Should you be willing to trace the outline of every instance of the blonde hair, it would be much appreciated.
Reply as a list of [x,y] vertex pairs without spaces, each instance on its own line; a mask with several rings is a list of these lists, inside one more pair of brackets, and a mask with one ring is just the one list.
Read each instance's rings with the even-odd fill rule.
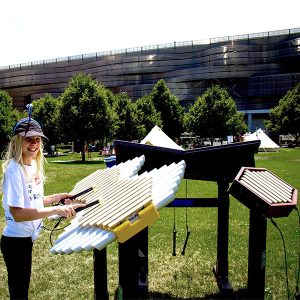
[[[2,164],[2,176],[1,187],[3,187],[4,180],[6,171],[8,166],[12,159],[13,159],[18,163],[25,169],[22,157],[22,144],[23,138],[21,135],[17,134],[11,138],[10,142],[4,155],[4,161]],[[36,162],[37,166],[37,171],[42,177],[44,180],[44,162],[43,147],[43,143],[41,141],[40,145],[40,148],[35,158],[34,158]]]

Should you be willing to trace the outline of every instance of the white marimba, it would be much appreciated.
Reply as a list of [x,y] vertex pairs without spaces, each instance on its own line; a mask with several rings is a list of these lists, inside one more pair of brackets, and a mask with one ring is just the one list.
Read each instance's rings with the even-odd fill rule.
[[124,242],[148,226],[154,223],[159,217],[158,210],[172,202],[174,198],[183,177],[185,170],[185,163],[183,160],[178,163],[173,163],[169,165],[165,165],[157,169],[137,175],[145,160],[144,156],[136,158],[109,168],[96,171],[77,183],[70,194],[75,194],[92,186],[94,187],[90,192],[77,198],[75,202],[90,203],[98,199],[99,203],[79,212],[62,234],[59,236],[54,245],[50,250],[52,254],[70,254],[74,252],[89,251],[96,249],[101,250],[114,241]]

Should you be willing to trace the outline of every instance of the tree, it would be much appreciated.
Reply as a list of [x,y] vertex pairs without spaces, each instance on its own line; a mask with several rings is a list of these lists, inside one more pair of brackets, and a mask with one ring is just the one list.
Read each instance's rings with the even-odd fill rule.
[[136,100],[135,105],[137,110],[137,114],[139,130],[138,129],[139,134],[138,139],[143,139],[146,135],[147,133],[151,131],[152,128],[156,125],[162,128],[162,124],[161,115],[160,113],[156,111],[154,104],[150,96],[148,95],[144,95],[144,96]]
[[113,107],[115,100],[115,96],[112,92],[111,90],[107,89],[106,88],[106,92],[108,103],[110,106],[111,107]]
[[265,121],[265,125],[267,130],[274,134],[290,134],[298,141],[300,134],[300,82],[295,87],[286,93],[286,95],[281,98],[277,106],[272,109],[269,114],[269,119]]
[[33,106],[33,113],[32,111],[33,118],[37,120],[41,125],[43,129],[44,134],[46,135],[49,140],[49,144],[56,144],[62,141],[62,137],[59,126],[59,120],[60,102],[58,98],[53,98],[50,94],[46,94],[41,98],[32,102]]
[[138,135],[138,124],[137,117],[136,108],[126,93],[120,93],[115,96],[115,100],[113,106],[113,108],[118,118],[117,124],[117,128],[115,134],[116,138],[130,141],[136,139]]
[[81,73],[74,76],[71,80],[61,96],[60,123],[64,134],[69,140],[78,142],[82,155],[82,160],[85,161],[85,144],[96,139],[102,140],[111,136],[114,129],[114,125],[115,117],[108,103],[107,96],[107,92],[106,88],[88,75]]
[[180,136],[182,132],[183,128],[183,120],[184,110],[182,106],[180,105],[178,100],[175,95],[171,94],[171,93],[166,84],[164,80],[159,80],[154,87],[150,95],[155,107],[157,112],[160,112],[163,125],[163,130],[170,138],[174,139]]
[[222,88],[219,86],[213,86],[207,89],[203,95],[198,97],[197,101],[190,107],[187,121],[187,125],[190,130],[201,137],[210,138],[212,144],[215,137],[223,138],[229,135],[234,135],[246,132],[247,126],[244,120],[244,115],[237,111],[235,102],[229,95],[226,89]]
[[21,116],[21,114],[15,109],[13,109],[13,100],[11,96],[5,91],[4,90],[0,90],[0,154],[5,149],[9,141],[9,139],[13,134],[13,130],[14,126],[18,120]]

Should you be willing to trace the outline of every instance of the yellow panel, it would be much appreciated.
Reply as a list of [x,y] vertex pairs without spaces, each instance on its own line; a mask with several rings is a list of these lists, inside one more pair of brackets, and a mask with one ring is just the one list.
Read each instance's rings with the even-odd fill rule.
[[135,220],[128,220],[124,221],[121,225],[117,226],[111,230],[114,232],[118,239],[119,240],[117,241],[122,243],[126,241],[137,233],[141,231],[141,230],[154,223],[160,217],[158,212],[152,203],[151,203],[142,209],[138,212],[136,218],[133,219]]

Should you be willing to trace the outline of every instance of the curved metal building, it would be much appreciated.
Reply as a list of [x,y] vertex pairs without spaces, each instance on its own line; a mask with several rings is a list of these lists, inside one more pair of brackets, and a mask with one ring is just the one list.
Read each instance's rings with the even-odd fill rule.
[[160,79],[164,79],[172,93],[176,95],[183,106],[188,106],[211,85],[216,84],[227,88],[237,105],[238,110],[246,113],[250,131],[261,125],[264,118],[269,111],[287,91],[295,86],[300,80],[300,28],[224,37],[198,41],[192,41],[119,50],[53,59],[3,67],[0,67],[0,89],[6,90],[13,98],[15,107],[22,109],[31,101],[40,97],[47,93],[57,96],[61,94],[71,78],[77,73],[82,72],[89,74],[114,92],[125,91],[134,100],[150,92],[156,82]]

